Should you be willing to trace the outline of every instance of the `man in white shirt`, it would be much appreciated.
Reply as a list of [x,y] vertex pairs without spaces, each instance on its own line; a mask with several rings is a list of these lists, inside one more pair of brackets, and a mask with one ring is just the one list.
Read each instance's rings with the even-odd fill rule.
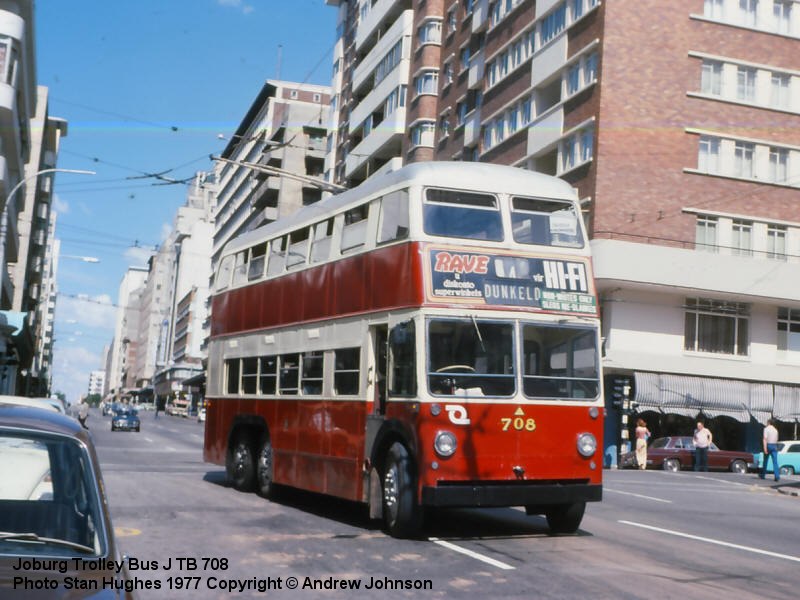
[[776,482],[780,480],[780,474],[777,455],[778,448],[777,444],[778,440],[778,432],[774,424],[774,420],[769,418],[768,424],[763,433],[763,451],[764,449],[763,461],[759,478],[765,479],[767,464],[771,457],[773,462],[774,478]]
[[693,436],[693,441],[695,448],[695,456],[694,471],[708,471],[708,450],[712,442],[713,437],[709,429],[705,429],[703,421],[698,421],[696,429]]

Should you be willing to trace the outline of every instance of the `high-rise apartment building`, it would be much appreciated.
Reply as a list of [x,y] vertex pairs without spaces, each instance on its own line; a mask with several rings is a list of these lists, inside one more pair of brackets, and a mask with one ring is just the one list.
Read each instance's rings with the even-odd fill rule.
[[[652,425],[662,430],[682,427],[697,414],[724,418],[716,423],[722,446],[755,447],[760,423],[772,414],[784,424],[800,418],[800,291],[800,95],[800,5],[790,0],[640,0],[633,2],[606,0],[360,0],[327,1],[339,9],[339,42],[334,60],[333,96],[337,122],[326,164],[332,181],[352,185],[377,172],[420,159],[498,162],[559,176],[578,188],[595,254],[594,263],[602,311],[607,391],[657,414]],[[606,443],[615,444],[621,431],[619,415],[611,409]]]

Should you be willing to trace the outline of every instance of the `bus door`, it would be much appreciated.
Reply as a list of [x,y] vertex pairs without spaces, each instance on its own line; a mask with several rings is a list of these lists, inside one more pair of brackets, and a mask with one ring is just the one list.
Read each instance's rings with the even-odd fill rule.
[[372,406],[372,410],[366,415],[364,458],[362,500],[369,503],[372,518],[380,518],[380,513],[380,500],[381,496],[379,476],[375,465],[371,465],[369,461],[375,440],[383,424],[386,407],[387,387],[387,358],[388,324],[375,324],[369,326],[369,345],[367,353],[367,406]]

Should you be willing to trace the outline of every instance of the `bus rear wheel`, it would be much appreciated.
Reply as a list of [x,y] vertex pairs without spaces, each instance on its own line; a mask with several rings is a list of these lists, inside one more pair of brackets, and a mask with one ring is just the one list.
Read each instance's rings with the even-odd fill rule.
[[382,480],[382,496],[384,521],[388,531],[392,536],[400,538],[412,537],[419,533],[422,523],[422,512],[416,500],[416,486],[412,468],[411,459],[407,450],[401,443],[396,442],[389,449],[386,456]]
[[584,514],[585,508],[585,502],[576,502],[574,503],[554,506],[548,509],[546,513],[546,518],[552,534],[570,534],[574,533],[578,530]]
[[256,490],[259,495],[265,498],[269,498],[274,489],[273,482],[274,464],[273,451],[269,437],[265,436],[260,445],[257,458],[256,473]]
[[255,461],[253,453],[252,443],[249,437],[245,436],[239,436],[235,440],[229,454],[226,469],[229,478],[234,488],[240,491],[247,492],[252,491],[255,485]]

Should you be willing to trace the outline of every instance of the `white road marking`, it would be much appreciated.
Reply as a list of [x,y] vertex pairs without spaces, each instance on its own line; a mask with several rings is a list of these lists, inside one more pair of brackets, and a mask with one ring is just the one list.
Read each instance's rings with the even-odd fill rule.
[[680,537],[740,550],[796,562],[800,562],[800,557],[778,553],[761,549],[732,543],[694,535],[681,532],[623,520],[618,520],[619,523]]
[[605,492],[610,492],[625,495],[633,496],[638,498],[650,500],[658,502],[667,503],[672,503],[672,501],[668,500],[645,495],[629,492],[622,491],[608,488],[609,487],[604,487],[603,490]]
[[145,437],[144,436],[145,441],[147,441],[149,443],[153,443],[153,440],[151,438]]
[[515,567],[476,552],[437,538],[431,537],[429,541],[454,551],[471,557],[504,570],[514,570]]
[[695,478],[701,479],[718,482],[724,483],[737,486],[750,487],[755,484],[747,484],[739,482],[729,481],[728,480],[705,476],[700,475],[696,475]]

